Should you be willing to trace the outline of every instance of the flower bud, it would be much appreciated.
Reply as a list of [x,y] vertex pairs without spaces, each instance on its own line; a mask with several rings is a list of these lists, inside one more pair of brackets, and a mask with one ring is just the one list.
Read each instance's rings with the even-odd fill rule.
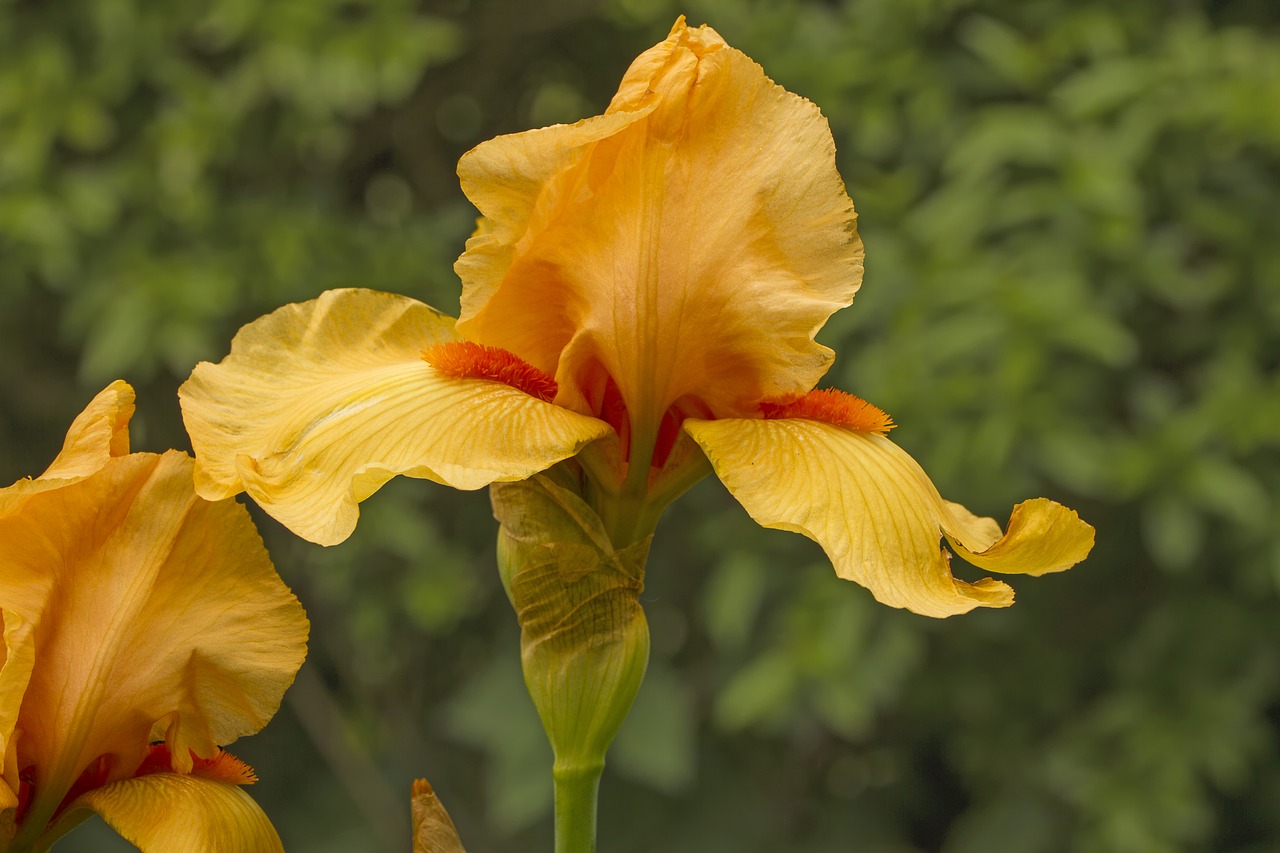
[[563,466],[525,481],[491,485],[492,504],[499,523],[498,560],[503,582],[521,625],[522,663],[526,684],[554,750],[557,776],[584,773],[598,777],[607,750],[629,710],[648,666],[649,632],[639,600],[650,537],[616,551],[596,512],[582,499],[575,466]]

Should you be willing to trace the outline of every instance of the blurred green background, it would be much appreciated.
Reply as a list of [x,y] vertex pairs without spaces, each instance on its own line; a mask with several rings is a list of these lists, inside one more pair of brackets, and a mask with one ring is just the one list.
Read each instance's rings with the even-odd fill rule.
[[[55,454],[69,420],[106,381],[123,376],[139,389],[135,448],[187,447],[174,391],[199,359],[220,360],[239,325],[281,304],[352,284],[404,293],[456,313],[459,286],[450,268],[474,220],[453,173],[458,155],[486,137],[599,113],[632,57],[664,37],[678,12],[711,25],[829,117],[868,251],[865,287],[822,333],[840,355],[828,380],[887,409],[901,426],[894,434],[950,497],[1002,520],[1017,500],[1043,494],[1076,508],[1099,529],[1094,556],[1068,574],[1016,581],[1018,605],[939,622],[878,606],[863,589],[836,579],[816,546],[797,536],[757,528],[716,482],[699,485],[658,531],[644,599],[654,637],[650,676],[610,758],[601,799],[602,851],[833,851],[1010,853],[1280,850],[1280,65],[1280,8],[1271,0],[688,0],[451,0],[218,0],[160,3],[137,0],[2,0],[0,33],[0,482],[39,472]],[[549,752],[518,674],[517,628],[496,576],[488,498],[400,479],[367,503],[357,535],[332,550],[297,541],[255,510],[279,569],[307,606],[314,627],[310,659],[271,726],[234,747],[262,776],[254,791],[293,852],[334,853],[407,851],[409,780],[429,776],[473,852],[550,850]],[[129,849],[92,823],[57,848],[68,853]]]

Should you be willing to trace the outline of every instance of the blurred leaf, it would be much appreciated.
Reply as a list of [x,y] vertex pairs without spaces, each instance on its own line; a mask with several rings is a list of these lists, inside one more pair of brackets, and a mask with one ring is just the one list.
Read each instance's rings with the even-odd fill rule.
[[766,593],[767,568],[757,556],[735,551],[716,566],[705,589],[703,601],[703,611],[706,632],[716,645],[729,649],[741,648],[749,636]]
[[1204,527],[1200,515],[1188,504],[1179,498],[1168,496],[1152,499],[1144,509],[1142,530],[1147,548],[1158,563],[1170,570],[1185,571],[1199,560],[1204,539]]
[[506,831],[515,830],[541,817],[552,804],[551,750],[534,707],[524,688],[518,657],[518,648],[512,647],[512,654],[495,656],[487,668],[474,674],[470,681],[449,702],[446,712],[446,724],[453,735],[484,753],[488,771],[488,808],[493,821]]
[[681,680],[664,666],[651,664],[639,693],[623,727],[610,750],[608,763],[622,774],[673,796],[689,788],[695,778],[697,751],[696,728],[692,696]]

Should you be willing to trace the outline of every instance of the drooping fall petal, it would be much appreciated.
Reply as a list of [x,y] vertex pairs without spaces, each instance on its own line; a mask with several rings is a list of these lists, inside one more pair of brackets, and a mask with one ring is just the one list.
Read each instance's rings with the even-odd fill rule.
[[8,708],[7,668],[28,646],[9,631],[31,624],[30,643],[35,664],[22,695],[14,736],[21,766],[35,768],[35,802],[54,806],[88,766],[103,766],[107,783],[128,776],[138,767],[151,741],[163,739],[175,755],[174,770],[189,772],[192,754],[211,756],[219,746],[260,729],[273,715],[305,655],[308,627],[301,606],[276,574],[245,508],[232,501],[211,503],[194,495],[192,459],[172,450],[162,455],[139,453],[107,460],[97,473],[77,483],[30,496],[18,511],[0,518],[0,605],[4,613],[9,659],[0,675],[0,707]]
[[1013,590],[993,578],[970,583],[954,578],[939,540],[946,533],[962,555],[981,567],[1000,572],[1037,574],[1064,569],[1084,558],[1093,544],[1093,530],[1071,510],[1042,498],[1018,506],[1006,534],[1001,536],[998,524],[941,499],[929,478],[906,452],[883,436],[811,419],[687,421],[684,428],[705,451],[721,481],[761,525],[798,532],[820,543],[840,576],[866,586],[880,602],[937,618],[962,613],[979,606],[1007,606],[1013,602]]
[[552,405],[501,382],[447,375],[423,360],[423,349],[456,339],[451,319],[414,300],[371,290],[332,290],[309,302],[287,306],[244,327],[233,341],[230,355],[220,364],[201,363],[180,390],[184,419],[197,456],[197,489],[204,498],[219,499],[243,491],[294,532],[320,544],[335,544],[351,534],[359,514],[357,505],[397,474],[425,478],[459,488],[476,489],[496,481],[522,479],[578,452],[584,445],[609,433],[608,425]]
[[74,806],[96,811],[110,826],[144,853],[282,853],[283,847],[277,833],[258,804],[239,786],[198,774],[156,773],[116,782],[86,793],[76,800]]
[[503,347],[550,374],[560,383],[559,403],[582,412],[596,412],[607,375],[615,382],[634,426],[652,433],[671,404],[694,397],[718,417],[746,415],[761,398],[799,394],[811,388],[831,362],[831,352],[812,339],[831,313],[850,302],[860,283],[863,254],[852,205],[835,167],[832,136],[816,105],[776,86],[750,58],[730,47],[710,28],[691,29],[680,19],[667,39],[633,62],[605,116],[498,138],[475,147],[459,163],[461,186],[485,217],[456,266],[464,286],[458,332],[470,340]]

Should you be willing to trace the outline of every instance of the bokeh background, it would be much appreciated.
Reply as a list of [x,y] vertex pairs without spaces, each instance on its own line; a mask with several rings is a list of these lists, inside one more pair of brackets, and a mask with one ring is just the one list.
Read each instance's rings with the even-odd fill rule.
[[[486,137],[599,113],[632,57],[663,38],[678,12],[710,25],[828,115],[868,251],[865,287],[821,334],[840,354],[828,382],[873,400],[901,424],[895,434],[951,497],[1002,519],[1017,500],[1043,494],[1073,506],[1099,529],[1094,556],[1068,574],[1017,581],[1017,606],[938,622],[876,605],[864,590],[835,578],[818,548],[797,535],[758,529],[716,482],[703,482],[659,528],[644,599],[654,638],[650,675],[610,758],[601,793],[603,851],[913,851],[1033,853],[1280,850],[1280,10],[1272,0],[689,0],[680,6],[660,0],[181,0],[4,0],[0,8],[0,482],[43,470],[73,416],[106,381],[123,376],[139,389],[135,448],[187,447],[174,391],[199,359],[220,360],[238,326],[281,304],[352,284],[405,293],[454,313],[460,287],[450,268],[474,220],[453,173],[458,155]],[[310,610],[311,656],[271,726],[234,747],[263,777],[254,790],[293,852],[406,852],[410,778],[430,777],[474,853],[551,849],[549,751],[518,676],[517,628],[496,576],[488,498],[400,479],[367,502],[356,536],[331,550],[303,543],[256,513],[280,571]],[[68,853],[130,849],[92,823],[58,846]]]

